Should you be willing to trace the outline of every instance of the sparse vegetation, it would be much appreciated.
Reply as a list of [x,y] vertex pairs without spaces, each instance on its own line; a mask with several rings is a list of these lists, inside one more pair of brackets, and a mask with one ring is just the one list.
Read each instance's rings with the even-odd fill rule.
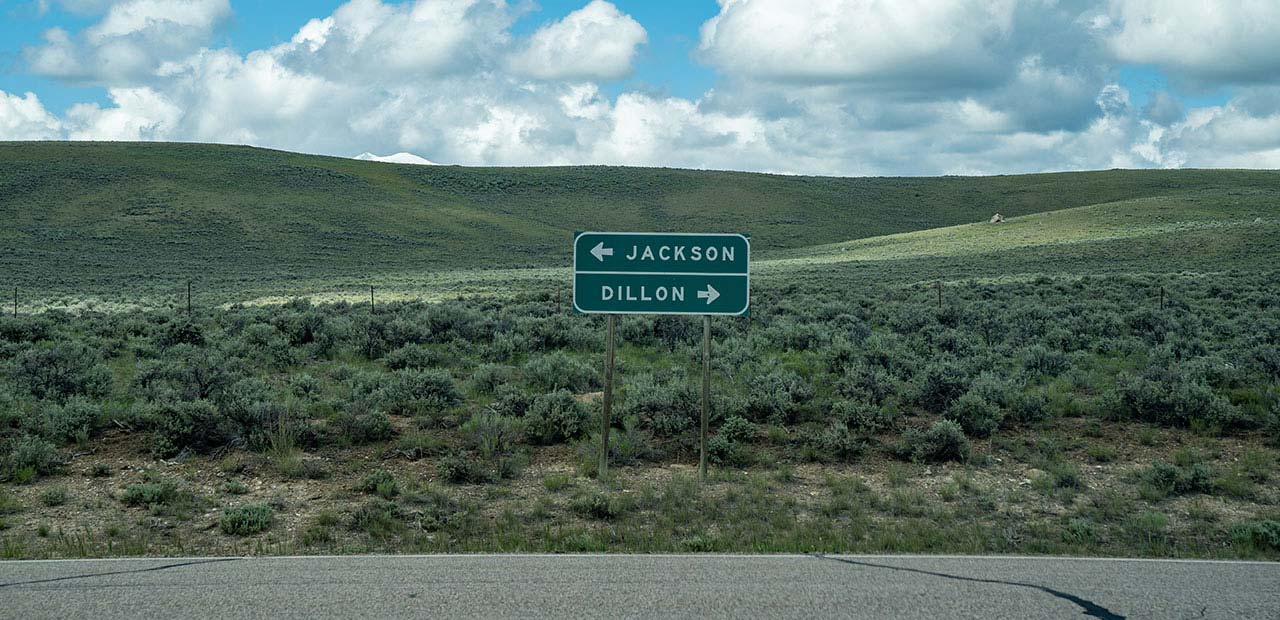
[[[159,202],[106,202],[102,230],[78,223],[57,240],[43,239],[31,213],[73,210],[32,166],[60,169],[55,145],[18,154],[0,144],[0,189],[20,186],[37,201],[16,210],[12,192],[0,192],[0,212],[16,222],[8,264],[45,296],[0,321],[0,549],[16,557],[241,551],[244,535],[287,549],[418,551],[820,551],[1122,554],[1278,558],[1276,468],[1280,434],[1280,281],[1270,267],[1280,255],[1279,176],[1258,172],[1149,171],[970,179],[827,179],[626,169],[403,169],[224,147],[93,145],[77,163],[90,185],[129,183],[113,163],[126,154],[154,167],[191,148],[210,156],[209,167],[256,183],[319,174],[317,183],[275,198],[257,226],[262,243],[245,244],[241,228],[206,218],[232,188],[189,195],[180,183],[212,184],[200,168],[169,169],[180,188]],[[597,479],[603,318],[568,314],[564,217],[586,226],[666,229],[683,226],[696,204],[702,228],[749,229],[758,248],[751,317],[714,320],[709,484],[695,482],[701,372],[698,324],[685,317],[630,316],[621,321],[609,475]],[[93,506],[114,534],[75,548],[56,546],[57,532],[77,529],[66,506]],[[92,276],[49,247],[72,247],[87,265],[121,264],[118,252],[133,243],[128,263],[156,266],[146,278],[110,273]],[[478,232],[503,242],[506,271],[448,271],[480,266],[468,251]],[[358,203],[360,226],[329,238],[293,220],[304,206],[316,226]],[[227,256],[226,264],[196,265],[143,238],[163,230],[192,240],[185,254]],[[237,304],[269,293],[362,290],[361,296]],[[198,273],[196,311],[172,304],[174,283]],[[199,235],[132,220],[180,212]],[[379,301],[371,313],[364,278],[376,258]],[[1013,214],[1001,227],[966,225],[994,209]],[[387,253],[384,240],[410,238],[420,225],[434,234]],[[404,196],[449,210],[403,211]],[[277,274],[287,256],[298,277],[282,283]],[[394,276],[409,269],[441,268],[432,276]],[[119,244],[92,244],[100,234],[119,235]]]
[[270,527],[274,517],[273,509],[268,504],[251,504],[249,505],[224,510],[219,520],[219,527],[226,535],[245,536],[256,534],[265,531]]

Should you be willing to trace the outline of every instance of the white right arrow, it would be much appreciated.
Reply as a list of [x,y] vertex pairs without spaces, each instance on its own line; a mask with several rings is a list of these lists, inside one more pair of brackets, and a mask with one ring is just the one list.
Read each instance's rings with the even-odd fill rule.
[[590,250],[591,254],[596,257],[599,261],[603,262],[605,256],[612,256],[615,251],[611,248],[605,248],[602,240],[595,247]]
[[697,297],[700,299],[705,298],[708,305],[715,301],[721,294],[709,284],[707,286],[707,290],[703,291],[697,291]]

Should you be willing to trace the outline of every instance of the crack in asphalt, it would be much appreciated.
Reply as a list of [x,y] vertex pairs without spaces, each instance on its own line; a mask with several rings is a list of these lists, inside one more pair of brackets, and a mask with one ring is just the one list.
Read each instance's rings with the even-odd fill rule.
[[161,565],[146,568],[73,575],[52,578],[4,583],[0,583],[0,588],[25,585],[29,585],[95,577],[150,572],[195,565],[231,561],[235,561],[242,558],[214,558]]
[[1037,584],[991,579],[968,577],[912,568],[895,566],[835,557],[831,557],[821,554],[812,554],[815,558],[839,562],[847,564],[873,568],[879,568],[916,573],[956,580],[983,583],[998,584],[1029,588],[1041,591],[1050,595],[1070,602],[1080,607],[1084,615],[1105,620],[1124,620],[1126,617],[1084,598]]

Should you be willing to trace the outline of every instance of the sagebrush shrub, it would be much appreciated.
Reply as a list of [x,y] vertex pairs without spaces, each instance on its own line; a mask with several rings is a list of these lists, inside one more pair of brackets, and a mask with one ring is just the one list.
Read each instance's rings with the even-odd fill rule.
[[897,425],[899,417],[896,409],[868,404],[860,401],[849,400],[847,401],[836,401],[832,406],[832,416],[851,430],[862,436],[874,435],[892,429]]
[[850,364],[836,384],[836,390],[843,397],[853,400],[859,400],[878,405],[897,390],[897,381],[888,371],[881,367],[873,366],[860,362]]
[[404,511],[394,502],[379,498],[373,498],[354,511],[348,524],[349,529],[365,533],[375,539],[385,539],[400,533],[405,529],[403,520],[405,516]]
[[41,438],[26,434],[0,440],[0,481],[26,483],[40,476],[55,473],[63,464],[62,458],[53,444]]
[[481,484],[493,481],[497,478],[478,461],[463,452],[458,452],[442,458],[437,465],[437,469],[440,476],[447,481],[456,484]]
[[461,426],[460,430],[468,446],[486,459],[492,459],[509,454],[524,441],[526,425],[522,419],[505,417],[488,412],[481,412],[474,415]]
[[1050,349],[1042,345],[1034,345],[1024,350],[1021,356],[1023,369],[1033,376],[1053,377],[1065,372],[1070,366],[1070,361],[1067,355],[1060,351]]
[[495,398],[487,407],[496,414],[511,417],[523,417],[532,403],[534,396],[517,387],[512,385],[502,385],[496,391]]
[[385,470],[379,469],[363,478],[361,482],[357,485],[356,490],[370,494],[376,494],[386,499],[390,499],[400,494],[399,486],[393,475]]
[[578,498],[571,502],[570,507],[574,512],[583,517],[604,520],[610,520],[615,518],[623,512],[623,507],[620,502],[603,493],[596,491]]
[[496,364],[487,363],[477,366],[468,382],[470,389],[482,394],[495,394],[500,387],[510,384],[515,374],[513,367]]
[[641,426],[661,437],[673,437],[693,428],[700,417],[700,396],[687,380],[683,374],[671,374],[661,378],[650,375],[637,375],[624,389],[624,396],[618,410],[622,417],[635,417]]
[[239,349],[243,357],[271,370],[283,370],[296,364],[300,357],[300,351],[294,348],[286,337],[277,330],[271,324],[257,323],[247,327],[241,332],[239,342]]
[[86,398],[78,396],[68,399],[64,404],[49,403],[40,412],[39,434],[49,440],[61,443],[86,441],[101,426],[103,416],[100,405]]
[[22,352],[10,364],[9,373],[15,383],[25,389],[36,398],[62,400],[74,396],[97,398],[107,395],[111,389],[112,379],[110,369],[102,363],[98,353],[80,342],[58,342],[50,346],[38,346]]
[[948,420],[937,421],[927,430],[909,429],[904,435],[905,452],[911,459],[926,462],[962,461],[969,459],[970,444],[961,427],[955,422]]
[[269,446],[272,434],[283,430],[296,434],[297,428],[283,428],[286,420],[286,407],[272,387],[263,380],[255,377],[238,380],[216,395],[215,402],[221,415],[231,423],[229,431],[240,444],[250,449],[261,450]]
[[168,352],[164,360],[154,362],[141,368],[134,380],[135,387],[154,400],[169,394],[185,400],[197,400],[211,398],[243,376],[243,363],[237,358],[231,357],[217,349],[187,345],[177,345]]
[[178,503],[184,499],[184,492],[173,479],[156,475],[152,472],[144,472],[143,481],[126,486],[119,497],[124,504],[131,506],[152,507]]
[[314,400],[322,394],[325,386],[321,380],[307,373],[303,373],[290,378],[289,382],[290,390],[295,396],[307,400]]
[[566,390],[560,390],[555,392],[541,395],[533,399],[524,416],[526,432],[532,442],[544,445],[559,443],[578,438],[587,431],[589,416],[585,407],[580,403]]
[[1199,493],[1207,493],[1213,490],[1212,474],[1207,465],[1199,462],[1192,463],[1182,466],[1167,463],[1163,461],[1157,461],[1141,472],[1140,477],[1147,495],[1159,498]]
[[185,450],[204,453],[231,443],[238,437],[237,423],[221,414],[214,404],[206,400],[161,403],[155,410],[156,426],[152,449],[157,456],[171,456]]
[[944,413],[954,401],[968,390],[968,378],[963,371],[957,364],[950,362],[933,362],[926,366],[919,380],[919,404],[928,411],[936,413]]
[[795,372],[775,370],[751,379],[749,383],[746,413],[749,420],[758,423],[794,423],[813,397],[814,393],[812,386]]
[[[622,430],[614,429],[610,432],[609,449],[609,461],[611,465],[618,466],[630,465],[643,460],[654,458],[659,454],[651,444],[651,438],[645,431],[641,430],[635,418],[624,418]],[[601,442],[599,432],[593,432],[578,441],[575,445],[579,473],[586,476],[597,476],[599,448]]]
[[49,339],[53,331],[53,323],[42,315],[32,316],[12,317],[6,314],[0,317],[0,341],[12,343],[33,342]]
[[845,424],[834,421],[817,431],[808,430],[801,435],[801,455],[805,460],[828,463],[833,462],[851,462],[857,460],[866,450],[866,443],[855,434]]
[[380,411],[356,410],[340,411],[331,422],[332,439],[340,443],[348,442],[354,445],[361,445],[389,439],[395,436],[396,432],[394,427],[386,414]]
[[1008,414],[1005,420],[1018,424],[1032,424],[1048,418],[1047,399],[1041,392],[1021,392],[1012,396],[1007,404],[1008,408]]
[[1151,367],[1141,375],[1123,373],[1118,376],[1114,390],[1106,396],[1111,415],[1122,419],[1131,418],[1166,426],[1187,427],[1194,423],[1212,427],[1230,427],[1247,423],[1238,410],[1226,399],[1214,393],[1208,385],[1197,381],[1186,370],[1179,367],[1168,369]]
[[389,414],[410,416],[421,414],[438,412],[455,406],[462,402],[464,397],[449,373],[443,370],[402,370],[393,372],[389,377],[382,379],[382,386],[373,397]]
[[1280,521],[1266,519],[1240,522],[1232,525],[1231,530],[1232,537],[1237,541],[1251,546],[1257,549],[1275,551],[1280,550]]
[[719,434],[723,435],[731,441],[743,443],[751,443],[757,440],[759,436],[759,430],[755,425],[743,418],[738,416],[731,416],[726,419],[719,429]]
[[229,535],[246,536],[262,532],[268,529],[272,523],[274,515],[273,509],[265,503],[261,503],[226,509],[219,519],[219,527],[224,533]]
[[431,348],[418,344],[407,344],[387,354],[384,358],[387,367],[394,370],[402,370],[406,369],[423,370],[442,366],[445,360],[443,355]]
[[548,392],[565,389],[575,393],[584,393],[598,388],[601,384],[596,366],[574,359],[560,350],[530,360],[524,366],[525,376],[530,385],[539,391]]
[[157,343],[162,347],[166,348],[181,344],[200,346],[206,342],[200,327],[190,320],[176,320],[167,323],[157,337]]
[[974,391],[969,391],[952,403],[945,415],[947,419],[957,422],[966,433],[975,437],[988,437],[999,427],[1003,414],[998,406],[988,401]]

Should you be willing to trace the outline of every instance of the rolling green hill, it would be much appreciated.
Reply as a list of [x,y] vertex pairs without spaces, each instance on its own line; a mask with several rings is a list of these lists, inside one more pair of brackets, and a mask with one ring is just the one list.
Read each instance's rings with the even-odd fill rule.
[[[614,167],[484,168],[395,165],[232,146],[156,143],[0,142],[0,262],[5,282],[26,290],[25,297],[92,295],[121,298],[168,294],[189,279],[227,299],[354,287],[368,283],[479,282],[482,287],[559,275],[560,269],[471,274],[462,270],[552,268],[568,264],[570,231],[579,229],[751,232],[755,254],[765,268],[826,269],[859,261],[893,259],[911,273],[913,261],[951,261],[980,255],[1080,251],[1079,243],[1161,242],[1192,234],[1228,240],[1251,234],[1274,239],[1280,192],[1280,173],[1251,171],[1116,171],[987,177],[891,178],[796,177],[747,173]],[[996,211],[1013,220],[999,228],[981,224]]]

